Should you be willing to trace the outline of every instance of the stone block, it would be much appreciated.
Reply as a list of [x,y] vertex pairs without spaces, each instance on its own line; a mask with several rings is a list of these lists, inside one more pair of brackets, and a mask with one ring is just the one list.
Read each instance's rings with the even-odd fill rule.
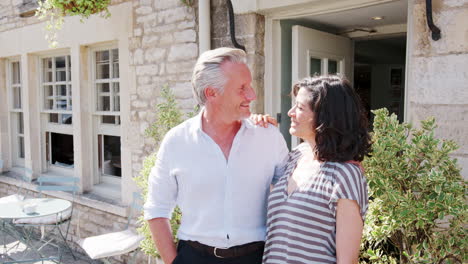
[[168,0],[154,0],[154,4],[155,8],[159,10],[173,8],[179,7],[181,5],[180,1]]
[[158,23],[161,24],[168,24],[177,22],[187,20],[193,19],[193,15],[188,12],[187,13],[187,8],[183,7],[179,7],[177,8],[173,8],[158,12]]
[[170,53],[169,51],[168,61],[188,60],[196,58],[198,54],[198,45],[194,43],[189,43],[187,44],[178,44],[171,46]]
[[140,28],[135,28],[133,32],[134,34],[134,36],[138,37],[142,36],[143,30]]
[[139,0],[140,5],[143,6],[151,6],[152,4],[152,0]]
[[132,101],[131,106],[138,109],[138,108],[141,109],[146,109],[148,107],[148,103],[146,101],[136,100],[137,101]]
[[[140,84],[137,88],[137,91],[139,95],[140,98],[148,99],[154,97],[152,96],[157,96],[155,95],[156,91],[156,87],[155,84],[149,82],[147,82],[151,84],[141,85]],[[150,77],[146,77],[149,79],[150,79]]]
[[135,13],[138,15],[147,15],[153,12],[153,9],[149,6],[142,6],[140,7],[135,9]]
[[453,155],[454,158],[456,158],[461,169],[461,174],[464,180],[467,181],[468,181],[468,155]]
[[155,26],[151,28],[151,32],[156,33],[166,33],[175,30],[177,28],[177,24],[165,24],[161,25]]
[[154,75],[158,73],[158,65],[152,64],[146,64],[148,65],[136,66],[136,74],[137,76],[148,75]]
[[419,126],[419,121],[424,120],[431,116],[435,117],[437,126],[435,135],[441,139],[449,139],[453,140],[461,147],[453,153],[459,155],[468,155],[468,105],[446,105],[424,104],[420,104],[410,103],[408,110],[408,120],[416,126]]
[[145,53],[145,61],[148,62],[158,62],[163,60],[165,56],[166,52],[166,50],[161,48],[150,48],[152,49],[148,49]]
[[197,38],[197,34],[195,30],[191,29],[188,29],[183,31],[177,32],[174,33],[174,38],[176,43],[191,42],[195,42]]
[[193,97],[192,88],[190,83],[189,82],[186,82],[182,83],[177,83],[171,87],[171,89],[176,99],[189,99]]
[[136,21],[138,23],[146,23],[156,21],[157,17],[156,13],[152,13],[152,14],[140,16],[137,16]]
[[458,55],[451,55],[431,57],[412,57],[412,66],[409,73],[408,94],[409,101],[412,102],[427,104],[466,104],[468,101],[468,91],[467,87],[468,79],[468,72],[461,69],[467,69],[468,65],[468,54],[462,54]]
[[195,28],[196,25],[194,20],[190,20],[188,21],[182,21],[177,24],[177,29],[184,29],[191,28]]
[[[140,76],[137,78],[137,82],[139,86],[139,87],[137,87],[137,92],[138,90],[138,88],[141,87],[141,86],[149,84],[151,81],[151,77],[149,76]],[[141,95],[139,92],[138,93]]]
[[141,49],[136,49],[133,54],[133,64],[136,65],[140,65],[144,63],[143,52],[143,50]]
[[195,61],[188,61],[184,62],[180,62],[168,63],[166,65],[166,69],[167,73],[171,74],[184,73],[192,73],[194,65],[195,65]]
[[165,33],[160,36],[160,38],[158,42],[158,46],[169,46],[173,44],[174,44],[174,39],[172,34],[170,33]]
[[142,47],[146,48],[150,47],[154,47],[157,46],[159,40],[159,36],[155,35],[144,35],[142,39]]

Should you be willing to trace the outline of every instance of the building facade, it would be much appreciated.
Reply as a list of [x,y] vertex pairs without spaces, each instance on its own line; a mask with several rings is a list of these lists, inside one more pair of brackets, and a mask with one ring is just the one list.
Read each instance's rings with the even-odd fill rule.
[[[73,225],[71,239],[117,230],[125,224],[127,213],[126,207],[131,201],[131,193],[138,190],[132,179],[140,173],[143,159],[155,150],[155,143],[145,135],[145,131],[154,120],[160,89],[165,85],[170,86],[183,112],[190,112],[195,105],[190,84],[192,68],[200,52],[208,48],[232,46],[227,0],[197,0],[191,8],[177,0],[112,0],[109,9],[112,15],[107,19],[95,15],[82,22],[77,17],[66,17],[63,29],[58,32],[58,48],[50,49],[45,39],[44,23],[30,16],[35,0],[9,0],[0,2],[0,158],[1,162],[0,195],[5,195],[23,187],[33,192],[35,188],[34,181],[25,183],[11,176],[25,174],[32,181],[40,175],[68,175],[80,178],[80,190]],[[252,106],[254,112],[267,113],[279,119],[281,130],[292,147],[297,141],[288,134],[289,121],[286,113],[292,103],[288,93],[294,81],[311,74],[344,73],[354,84],[369,109],[384,107],[399,115],[400,120],[414,123],[434,115],[438,123],[437,136],[454,140],[461,146],[454,155],[459,161],[464,179],[468,178],[468,0],[433,0],[432,11],[434,24],[441,29],[441,38],[435,42],[427,25],[425,0],[355,0],[337,1],[315,0],[233,0],[236,40],[245,47],[258,99]]]

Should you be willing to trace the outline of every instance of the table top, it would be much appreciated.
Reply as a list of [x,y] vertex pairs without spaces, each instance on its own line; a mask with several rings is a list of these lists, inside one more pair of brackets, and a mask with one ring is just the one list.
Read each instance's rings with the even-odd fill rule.
[[[0,218],[5,219],[19,219],[32,218],[46,216],[56,214],[65,211],[71,207],[71,202],[63,199],[49,198],[30,198],[22,201],[0,204]],[[34,213],[28,214],[23,211],[23,206],[31,204],[36,204],[36,208]]]

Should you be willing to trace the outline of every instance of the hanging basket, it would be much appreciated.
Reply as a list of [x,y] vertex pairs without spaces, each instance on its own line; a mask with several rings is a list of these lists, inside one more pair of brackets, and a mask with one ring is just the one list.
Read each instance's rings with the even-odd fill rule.
[[64,15],[77,15],[82,16],[86,18],[93,14],[99,13],[103,11],[107,11],[107,8],[111,0],[67,0],[69,1],[63,0],[54,0],[58,8],[62,10]]

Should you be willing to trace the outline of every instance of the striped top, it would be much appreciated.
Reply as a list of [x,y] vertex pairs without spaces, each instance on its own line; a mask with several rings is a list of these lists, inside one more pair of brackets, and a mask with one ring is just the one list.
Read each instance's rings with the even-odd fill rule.
[[332,162],[325,162],[320,165],[320,170],[310,177],[307,183],[294,191],[288,196],[287,188],[289,179],[303,153],[306,143],[302,143],[291,152],[284,168],[284,176],[279,179],[269,196],[267,221],[267,234],[265,250],[263,258],[263,264],[286,263],[296,264],[303,263],[336,263],[336,220],[335,216],[338,199],[348,199],[357,201],[360,208],[363,222],[368,205],[367,182],[359,167],[350,163]]

